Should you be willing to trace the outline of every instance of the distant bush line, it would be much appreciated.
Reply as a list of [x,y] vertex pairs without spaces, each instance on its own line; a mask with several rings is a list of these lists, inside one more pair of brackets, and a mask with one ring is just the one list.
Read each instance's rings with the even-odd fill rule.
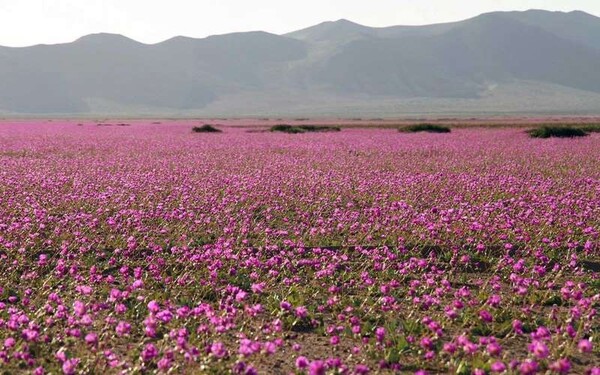
[[271,127],[270,130],[272,132],[280,132],[294,134],[312,132],[337,132],[341,131],[341,127],[331,126],[304,125],[294,125],[281,124]]
[[195,133],[220,133],[223,131],[219,129],[218,129],[213,126],[209,124],[204,124],[206,125],[192,127],[194,128],[191,130]]
[[542,126],[537,128],[526,131],[531,137],[536,138],[567,138],[582,137],[587,136],[591,132],[595,132],[600,131],[600,127],[598,126],[572,127],[574,126]]
[[420,124],[409,125],[404,127],[402,127],[398,130],[401,132],[412,133],[420,132],[439,133],[450,133],[451,129],[447,126],[439,125],[428,123],[424,123]]

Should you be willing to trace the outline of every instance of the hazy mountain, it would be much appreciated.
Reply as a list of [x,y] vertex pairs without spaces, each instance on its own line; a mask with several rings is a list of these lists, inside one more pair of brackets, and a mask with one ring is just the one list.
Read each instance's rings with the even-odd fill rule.
[[30,114],[211,115],[326,114],[331,115],[362,114],[400,115],[410,111],[411,102],[420,112],[438,112],[441,106],[445,112],[500,112],[521,111],[595,112],[600,106],[600,18],[581,12],[564,13],[532,10],[525,12],[499,12],[486,14],[460,22],[422,26],[399,26],[372,28],[344,20],[328,22],[280,36],[262,32],[238,33],[198,39],[178,37],[154,45],[146,45],[119,35],[96,34],[83,37],[71,43],[17,48],[0,47],[0,111],[6,114]]

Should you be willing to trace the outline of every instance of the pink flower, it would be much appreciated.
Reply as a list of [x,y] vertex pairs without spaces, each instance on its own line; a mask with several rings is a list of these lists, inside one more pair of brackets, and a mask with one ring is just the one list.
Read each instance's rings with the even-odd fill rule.
[[158,356],[158,350],[154,344],[150,343],[145,346],[143,350],[142,349],[141,357],[144,362],[146,362],[150,361]]
[[129,334],[131,330],[131,325],[128,323],[124,321],[121,321],[117,324],[116,331],[118,335],[119,336],[123,336]]
[[324,362],[319,360],[315,361],[312,361],[309,366],[308,369],[308,374],[311,375],[325,375],[327,370],[327,368]]
[[4,347],[7,348],[11,348],[15,345],[16,341],[14,338],[10,337],[8,338],[6,338],[4,342]]
[[484,321],[489,323],[493,321],[493,316],[486,310],[481,310],[479,313],[480,318]]
[[514,331],[518,334],[523,334],[523,325],[521,321],[517,320],[513,320],[512,325]]
[[577,346],[578,350],[583,353],[590,353],[593,349],[593,347],[592,342],[586,339],[581,339],[583,340],[580,340]]
[[253,293],[258,294],[262,293],[264,291],[265,283],[256,283],[251,285],[251,289]]
[[160,311],[160,306],[158,302],[154,300],[148,303],[148,310],[153,313],[158,313],[156,312]]
[[561,374],[568,374],[571,368],[571,365],[568,359],[564,358],[563,359],[556,360],[558,361],[552,363],[549,367],[552,371]]
[[300,318],[305,318],[308,316],[308,312],[307,308],[303,306],[300,306],[295,309],[295,315]]
[[265,342],[263,348],[264,346],[264,350],[267,355],[270,355],[276,352],[277,348],[277,346],[275,343],[271,342]]
[[536,357],[540,359],[543,359],[548,357],[549,353],[549,351],[547,347],[543,342],[536,340],[529,344],[528,348],[531,353]]
[[443,351],[450,354],[456,353],[455,352],[457,348],[456,344],[449,342],[443,344]]
[[309,363],[308,359],[306,357],[302,356],[301,356],[296,359],[295,364],[298,369],[304,369],[308,367]]
[[172,361],[169,357],[165,356],[159,360],[157,364],[158,369],[162,371],[163,372],[169,372],[167,371],[171,368],[172,362]]
[[526,360],[520,364],[518,368],[521,375],[532,375],[538,372],[539,368],[539,366],[536,361],[530,360]]
[[376,337],[377,341],[381,343],[384,339],[386,334],[386,331],[384,327],[378,327],[375,332]]
[[280,304],[280,308],[287,311],[291,310],[292,305],[288,302],[286,301],[282,301]]
[[132,288],[135,289],[140,289],[144,287],[144,284],[142,280],[135,280],[132,285]]
[[72,375],[76,373],[76,368],[78,364],[81,361],[77,358],[71,358],[73,359],[68,359],[63,363],[62,368],[64,374],[67,375]]
[[491,356],[499,356],[502,352],[502,347],[498,344],[494,342],[490,343],[489,343],[486,348],[488,352]]
[[211,345],[210,350],[211,354],[218,358],[223,358],[227,356],[227,350],[224,344],[220,342],[215,342]]
[[75,301],[73,304],[73,309],[76,315],[81,317],[82,316],[86,313],[86,307],[84,303],[80,301]]
[[92,345],[96,345],[98,341],[98,337],[97,334],[93,333],[88,333],[84,338],[87,344]]
[[503,372],[506,370],[506,366],[503,362],[497,361],[492,364],[491,367],[490,366],[492,372],[499,373]]

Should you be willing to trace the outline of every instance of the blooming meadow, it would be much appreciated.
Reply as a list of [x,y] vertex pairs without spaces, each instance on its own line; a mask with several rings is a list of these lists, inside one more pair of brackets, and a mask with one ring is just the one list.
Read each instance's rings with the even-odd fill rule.
[[298,134],[251,132],[246,127],[222,126],[219,134],[193,134],[190,123],[138,121],[127,124],[57,121],[0,123],[0,373],[65,374],[87,373],[330,374],[408,373],[600,374],[600,277],[600,134],[578,139],[530,139],[522,129],[457,129],[448,134],[405,134],[392,129],[344,129],[339,133]]

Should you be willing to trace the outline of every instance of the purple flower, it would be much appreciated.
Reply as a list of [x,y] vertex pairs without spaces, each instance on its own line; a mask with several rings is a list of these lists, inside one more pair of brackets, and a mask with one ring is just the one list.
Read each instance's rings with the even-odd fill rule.
[[85,338],[84,337],[86,343],[90,345],[96,345],[98,341],[98,335],[92,332],[86,335]]
[[549,367],[552,371],[561,374],[568,374],[571,368],[571,365],[569,360],[565,358],[562,358],[552,363]]
[[306,357],[302,356],[301,356],[296,359],[295,364],[298,369],[304,369],[308,367],[309,363],[308,359]]
[[486,310],[481,310],[479,313],[480,318],[485,322],[489,322],[488,323],[493,321],[493,316]]
[[68,359],[63,363],[62,368],[64,374],[67,375],[72,375],[76,373],[76,368],[80,361],[78,358],[71,358],[73,359]]
[[593,347],[592,342],[586,339],[581,339],[583,340],[580,340],[577,346],[578,350],[583,353],[590,353],[593,349]]
[[538,363],[532,360],[527,360],[523,362],[518,366],[519,373],[522,375],[532,375],[537,373],[539,369],[539,367]]
[[292,305],[288,302],[286,301],[282,301],[280,304],[280,308],[287,311],[291,310]]
[[211,354],[218,358],[223,358],[227,356],[227,350],[224,344],[220,342],[215,342],[211,345],[210,350]]
[[312,361],[309,365],[308,370],[308,374],[311,375],[325,375],[327,370],[327,368],[324,362],[319,360],[315,360],[317,361]]
[[116,332],[118,335],[119,336],[123,336],[129,334],[131,330],[131,325],[128,323],[124,321],[120,321],[117,325],[116,328]]
[[308,316],[308,312],[307,308],[303,306],[300,306],[295,309],[295,315],[300,318],[305,318]]
[[505,371],[506,370],[506,366],[503,362],[497,361],[491,365],[491,371],[497,373],[501,373]]
[[540,359],[543,359],[548,357],[549,353],[548,347],[542,342],[537,340],[529,344],[528,348],[531,353],[536,357]]
[[157,357],[159,353],[158,350],[154,344],[150,343],[144,347],[144,348],[141,353],[141,357],[144,362],[148,362]]
[[160,311],[160,306],[158,302],[154,300],[153,300],[148,303],[148,310],[153,313],[158,313],[156,312]]

